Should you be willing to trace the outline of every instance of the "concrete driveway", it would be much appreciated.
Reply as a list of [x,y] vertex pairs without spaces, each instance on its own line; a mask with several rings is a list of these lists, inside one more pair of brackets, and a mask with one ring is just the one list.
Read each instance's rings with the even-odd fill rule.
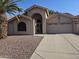
[[58,34],[54,35],[44,35],[43,34],[44,38],[39,45],[33,54],[30,59],[79,59],[79,36],[74,34]]

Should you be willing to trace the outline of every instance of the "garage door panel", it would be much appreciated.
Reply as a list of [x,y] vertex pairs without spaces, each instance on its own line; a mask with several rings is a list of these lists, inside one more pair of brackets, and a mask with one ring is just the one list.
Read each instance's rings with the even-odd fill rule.
[[47,28],[47,32],[50,33],[71,33],[72,31],[72,24],[51,24],[53,25],[48,25]]
[[64,25],[61,24],[59,28],[60,34],[61,32],[64,33],[62,32],[67,33],[72,32],[72,25],[70,24],[62,24]]

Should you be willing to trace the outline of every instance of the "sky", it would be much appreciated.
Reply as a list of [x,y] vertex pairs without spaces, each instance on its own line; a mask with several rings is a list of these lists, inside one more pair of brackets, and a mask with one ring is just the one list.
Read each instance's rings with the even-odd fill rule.
[[[23,11],[24,10],[30,7],[35,4],[38,5],[45,7],[51,10],[57,11],[63,13],[69,13],[73,15],[79,15],[79,0],[25,0],[16,4],[21,7],[22,9],[23,7]],[[17,14],[18,14],[18,13],[17,12]]]

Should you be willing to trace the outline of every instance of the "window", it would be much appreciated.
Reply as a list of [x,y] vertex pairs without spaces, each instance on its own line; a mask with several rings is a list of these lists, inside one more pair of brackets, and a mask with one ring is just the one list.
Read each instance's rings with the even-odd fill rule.
[[20,22],[18,25],[18,31],[26,31],[26,24],[24,22]]

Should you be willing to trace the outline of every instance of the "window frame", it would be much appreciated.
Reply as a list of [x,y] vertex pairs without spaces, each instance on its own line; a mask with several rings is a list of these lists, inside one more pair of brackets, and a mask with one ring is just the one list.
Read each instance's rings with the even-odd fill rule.
[[25,22],[19,22],[17,25],[17,31],[27,31],[27,26]]

